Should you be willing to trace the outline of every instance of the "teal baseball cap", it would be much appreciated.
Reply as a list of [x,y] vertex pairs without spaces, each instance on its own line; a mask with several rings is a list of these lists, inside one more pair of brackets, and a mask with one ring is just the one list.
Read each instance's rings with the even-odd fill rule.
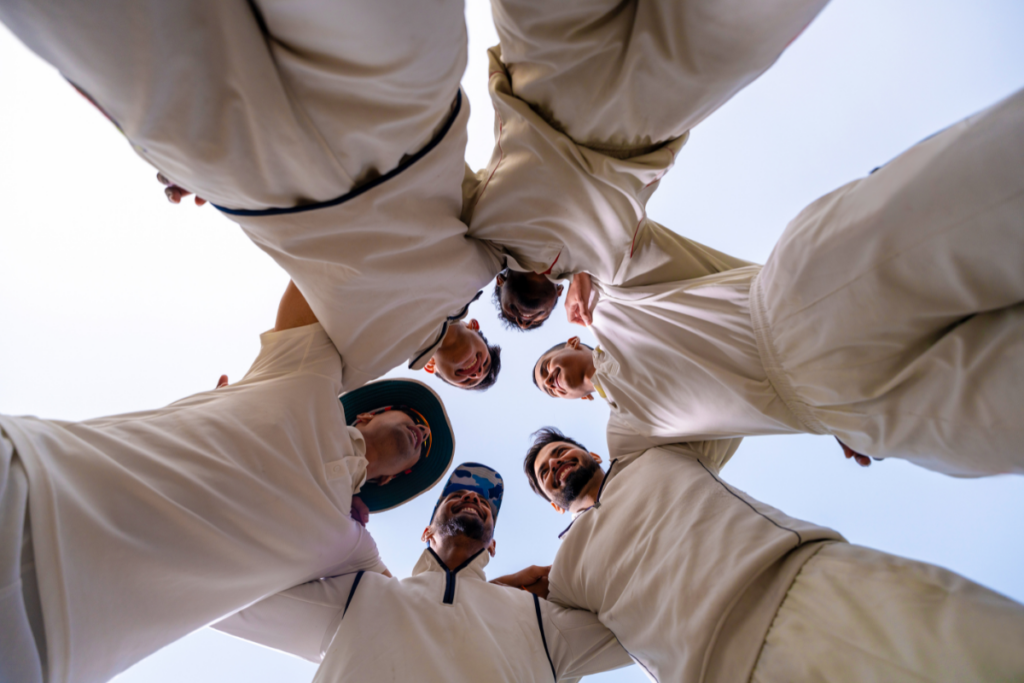
[[412,468],[383,486],[367,482],[358,494],[371,512],[382,512],[404,504],[431,488],[441,480],[453,461],[455,443],[453,431],[444,405],[440,397],[427,384],[411,379],[386,379],[373,382],[340,396],[347,424],[354,425],[358,416],[365,413],[380,413],[390,410],[400,410],[410,416],[415,423],[428,425],[431,435],[423,444],[421,457]]
[[466,490],[476,492],[489,502],[495,524],[503,497],[503,479],[497,471],[485,465],[471,462],[467,462],[456,467],[450,476],[448,481],[441,493],[431,515],[431,523],[441,503],[447,496],[454,492]]

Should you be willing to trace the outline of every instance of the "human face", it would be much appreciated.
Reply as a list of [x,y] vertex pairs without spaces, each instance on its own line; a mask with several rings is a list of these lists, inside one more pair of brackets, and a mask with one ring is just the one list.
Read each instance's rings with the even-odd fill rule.
[[564,509],[569,509],[571,505],[582,493],[593,478],[600,470],[599,466],[600,458],[568,442],[554,442],[542,448],[534,463],[534,472],[541,488],[550,501]]
[[498,281],[501,286],[500,301],[502,312],[505,318],[520,329],[527,330],[539,327],[550,315],[562,291],[562,286],[553,284],[546,276],[533,273],[510,271],[506,275],[498,275]]
[[373,451],[379,455],[380,476],[389,477],[397,475],[411,468],[419,460],[423,443],[430,435],[429,427],[416,424],[409,415],[399,410],[391,410],[370,416],[363,423],[361,431],[368,444],[368,448],[372,445]]
[[548,352],[539,359],[534,368],[535,383],[548,395],[557,398],[578,399],[593,393],[594,387],[591,378],[594,372],[593,353],[589,348],[583,346],[574,338],[575,342],[570,341],[565,346]]
[[466,324],[458,323],[450,327],[443,344],[438,348],[433,357],[436,374],[449,383],[460,388],[471,388],[479,384],[487,375],[490,369],[491,361],[489,350],[480,335]]
[[440,505],[434,519],[434,525],[439,535],[447,537],[462,535],[478,541],[489,542],[493,535],[494,521],[492,509],[488,501],[478,493],[471,491],[455,491],[447,496]]

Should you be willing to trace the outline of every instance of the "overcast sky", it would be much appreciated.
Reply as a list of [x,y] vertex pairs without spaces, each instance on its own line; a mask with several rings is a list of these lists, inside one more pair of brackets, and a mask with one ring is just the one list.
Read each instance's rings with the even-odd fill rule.
[[[0,321],[0,412],[73,420],[151,408],[212,387],[221,373],[240,379],[258,351],[258,334],[269,328],[288,277],[215,209],[167,205],[153,169],[134,155],[119,133],[57,75],[0,28]],[[686,236],[747,259],[763,262],[789,220],[812,200],[884,163],[918,140],[1024,87],[1024,4],[1017,0],[836,0],[765,76],[698,127],[648,207],[650,216]],[[830,436],[748,438],[723,472],[725,480],[789,514],[831,526],[851,541],[948,567],[1016,599],[1024,601],[1024,478],[953,479],[900,462],[879,462],[865,470],[845,461]],[[537,355],[555,342],[586,331],[566,325],[561,313],[540,331],[518,335],[499,329],[488,293],[471,311],[490,338],[504,346],[502,378],[483,396],[440,386],[457,434],[456,462],[474,459],[497,467],[506,477],[506,496],[496,534],[498,554],[487,569],[492,576],[551,561],[557,549],[557,534],[567,523],[530,492],[520,468],[531,430],[552,423],[602,453],[607,410],[603,403],[555,401],[538,393],[528,376]],[[313,665],[202,629],[119,676],[120,683],[309,682]],[[496,42],[487,4],[472,0],[467,10],[471,59],[464,83],[473,107],[467,160],[476,169],[487,163],[493,143],[492,114],[486,90],[485,49]],[[369,526],[394,574],[407,576],[423,547],[419,539],[437,496],[435,490],[393,512],[373,517]],[[589,679],[606,682],[645,680],[635,667]]]

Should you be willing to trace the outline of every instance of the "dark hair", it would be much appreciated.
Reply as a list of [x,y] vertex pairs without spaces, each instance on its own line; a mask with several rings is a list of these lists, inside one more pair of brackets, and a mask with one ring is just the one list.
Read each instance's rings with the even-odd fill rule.
[[[533,367],[531,374],[532,381],[537,388],[543,392],[543,390],[536,381],[536,367],[542,358],[553,351],[565,346],[567,342],[562,342],[556,344],[541,354],[538,358]],[[586,344],[580,342],[580,345],[593,351],[593,348]]]
[[552,443],[565,442],[573,445],[585,451],[589,452],[587,448],[577,441],[564,435],[559,429],[552,427],[543,427],[530,435],[535,440],[524,458],[524,471],[528,478],[529,483],[533,491],[545,499],[551,501],[541,487],[536,475],[534,467],[536,459],[543,448]]
[[495,384],[501,369],[501,349],[500,345],[491,345],[481,331],[477,330],[477,333],[483,341],[487,348],[490,356],[490,364],[488,373],[484,377],[477,385],[469,388],[470,390],[483,391],[488,389]]
[[490,364],[488,372],[478,384],[470,387],[463,387],[449,381],[438,375],[444,382],[450,385],[461,389],[477,391],[485,391],[495,384],[501,369],[501,349],[500,345],[493,345],[489,344],[485,336],[480,330],[475,330],[484,343],[488,351],[490,359]]
[[[517,322],[506,315],[501,304],[501,293],[503,285],[502,281],[496,278],[495,284],[492,293],[492,300],[496,307],[498,312],[497,317],[505,329],[512,330],[519,332],[528,331],[520,326]],[[497,275],[506,281],[508,280],[510,269],[506,268]]]
[[[501,303],[501,294],[503,287],[516,277],[511,269],[506,268],[497,275],[505,282],[503,283],[496,279],[492,295],[492,299],[498,311],[498,318],[507,329],[523,332],[538,329],[549,319],[554,309],[554,304],[545,317],[534,321],[530,327],[524,327],[522,323],[506,315]],[[542,295],[536,292],[526,293],[514,289],[512,295],[518,302],[536,303]],[[528,283],[527,275],[538,275],[534,273],[519,272],[519,276],[526,287],[537,287]],[[544,286],[555,287],[546,277],[541,276]],[[558,296],[556,288],[555,300],[557,303]]]

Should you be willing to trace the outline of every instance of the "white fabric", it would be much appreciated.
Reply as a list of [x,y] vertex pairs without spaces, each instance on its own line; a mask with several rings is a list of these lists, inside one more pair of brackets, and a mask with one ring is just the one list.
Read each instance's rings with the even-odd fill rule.
[[[40,0],[2,0],[0,18],[24,42],[85,92],[112,117],[140,154],[173,181],[220,206],[244,211],[306,207],[304,212],[267,215],[230,215],[248,235],[289,273],[346,360],[344,383],[350,391],[410,359],[422,368],[442,339],[450,317],[458,319],[474,296],[502,267],[491,246],[465,239],[466,225],[460,221],[468,104],[458,91],[467,56],[462,0],[383,0],[371,3],[339,3],[326,0],[192,1],[172,5],[156,0]],[[396,170],[398,174],[373,187],[371,182]]]
[[957,475],[1024,473],[1024,424],[1019,406],[1024,405],[1024,205],[1024,95],[1022,91],[911,148],[873,174],[845,186],[811,204],[787,228],[753,287],[752,311],[769,379],[811,432],[824,427],[856,451],[872,456],[905,458],[930,469]]
[[609,0],[552,3],[542,0],[491,0],[492,9],[505,63],[509,65],[515,94],[532,105],[557,128],[585,147],[610,150],[621,156],[682,136],[764,72],[824,7],[827,0]]
[[799,683],[815,681],[838,683],[873,681],[925,681],[937,683],[996,682],[1022,680],[1024,671],[1024,606],[945,569],[853,545],[839,543],[826,546],[805,564],[777,613],[750,681],[754,683]]
[[[564,535],[551,569],[549,599],[561,605],[595,612],[633,657],[658,681],[745,680],[745,676],[715,678],[705,673],[719,657],[727,657],[742,674],[748,675],[775,611],[802,560],[788,563],[787,558],[812,541],[842,538],[834,531],[789,517],[725,484],[714,473],[717,451],[731,447],[729,441],[719,440],[656,448],[612,461],[596,506],[578,515]],[[742,604],[742,619],[729,620]],[[756,583],[767,574],[772,581]]]
[[477,184],[467,202],[466,215],[471,237],[492,242],[515,259],[515,268],[546,274],[555,281],[583,271],[608,284],[639,285],[701,276],[749,264],[684,238],[646,218],[646,204],[685,142],[685,135],[652,151],[622,159],[580,145],[554,128],[514,91],[514,84],[497,48],[489,50],[490,64],[489,87],[494,108],[496,145],[489,165],[478,173]]
[[10,437],[28,474],[31,529],[45,626],[50,682],[88,683],[104,681],[171,642],[257,600],[304,581],[340,572],[377,567],[380,558],[367,531],[350,519],[351,497],[367,476],[360,434],[347,426],[339,399],[342,361],[319,324],[261,335],[262,350],[244,379],[228,387],[197,394],[160,409],[75,423],[24,417],[0,417],[0,424]]
[[[298,586],[261,602],[214,626],[219,630],[317,662],[323,660],[315,681],[430,681],[551,682],[553,666],[559,681],[628,665],[632,660],[593,613],[562,608],[540,600],[544,634],[542,639],[533,596],[527,592],[487,583],[483,568],[489,559],[485,551],[456,572],[447,572],[429,550],[425,550],[409,578],[400,580],[369,573],[363,575],[353,593],[354,575],[335,577]],[[443,603],[450,582],[452,603]]]
[[618,445],[616,435],[633,432],[648,439],[644,447],[679,442],[681,435],[694,440],[721,439],[740,435],[794,433],[804,429],[781,400],[766,375],[759,356],[749,310],[749,285],[760,266],[750,266],[700,278],[644,287],[616,287],[594,283],[597,301],[593,308],[592,330],[600,346],[593,356],[596,370],[593,381],[612,409],[609,425],[610,456],[615,457],[638,449],[632,444]]
[[502,267],[496,251],[486,243],[466,238],[466,225],[458,219],[463,204],[464,154],[467,138],[468,100],[462,95],[455,120],[438,145],[396,177],[338,205],[285,215],[235,216],[251,239],[290,273],[345,360],[344,383],[349,391],[376,378],[408,359],[412,368],[422,368],[442,341],[448,325],[464,316],[469,303]]
[[646,443],[796,432],[832,434],[858,452],[877,457],[901,457],[933,470],[965,476],[1024,471],[1024,426],[1018,406],[1024,405],[1024,216],[1024,93],[1020,93],[916,146],[881,169],[816,201],[791,223],[764,268],[748,267],[700,279],[629,288],[596,285],[601,296],[595,305],[593,330],[605,355],[596,354],[596,382],[613,406],[608,441],[614,452],[639,446],[632,435],[647,439]]
[[158,0],[5,0],[0,5],[0,18],[22,41],[84,91],[118,124],[140,155],[174,181],[217,204],[240,209],[287,207],[339,197],[363,182],[398,167],[403,157],[427,145],[444,120],[466,65],[466,36],[462,1],[381,0],[371,3],[336,3],[325,0],[185,1],[171,6]]
[[34,633],[33,620],[37,629],[41,626],[37,604],[38,596],[34,594],[34,572],[30,533],[27,527],[28,497],[28,482],[24,470],[14,451],[13,445],[0,429],[0,635],[0,681],[15,683],[43,683],[45,662],[37,644],[40,635]]

